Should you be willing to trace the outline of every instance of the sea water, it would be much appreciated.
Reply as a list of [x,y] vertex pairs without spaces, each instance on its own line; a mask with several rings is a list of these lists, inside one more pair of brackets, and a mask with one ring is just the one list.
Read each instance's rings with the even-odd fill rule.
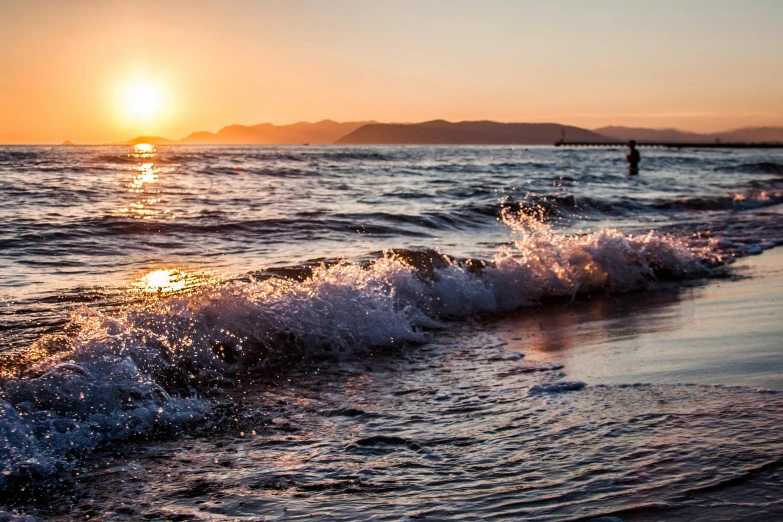
[[570,379],[561,363],[528,360],[493,333],[494,316],[506,320],[534,307],[545,321],[548,305],[675,289],[731,275],[733,260],[783,244],[783,217],[774,207],[783,201],[783,156],[779,151],[643,149],[641,176],[629,177],[620,150],[519,147],[64,147],[0,147],[0,354],[0,484],[6,517],[183,520],[326,519],[330,520],[487,519],[537,520],[698,518],[741,512],[750,518],[783,512],[779,491],[783,437],[779,432],[783,397],[751,388],[637,383],[593,387]]

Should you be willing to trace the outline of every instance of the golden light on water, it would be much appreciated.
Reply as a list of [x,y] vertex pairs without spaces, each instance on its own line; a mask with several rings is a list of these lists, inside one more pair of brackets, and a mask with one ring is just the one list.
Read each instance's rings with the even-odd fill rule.
[[136,291],[148,294],[169,294],[193,289],[204,284],[217,282],[219,279],[207,272],[202,271],[188,272],[174,268],[153,270],[143,275],[129,286]]
[[141,278],[142,283],[146,292],[172,292],[179,291],[185,288],[186,284],[186,274],[180,270],[172,269],[163,269],[150,272]]
[[150,272],[144,275],[136,282],[132,286],[139,290],[148,293],[169,293],[183,290],[186,286],[187,280],[187,274],[181,270],[175,269],[158,269]]
[[154,163],[144,163],[146,164],[141,164],[136,167],[136,172],[134,176],[127,186],[133,192],[142,192],[145,185],[158,182],[158,177],[159,169]]
[[133,146],[133,155],[141,157],[151,157],[156,151],[155,145],[144,143],[140,143]]
[[[148,185],[157,183],[159,180],[159,168],[153,163],[142,163],[134,167],[133,175],[126,185],[130,192],[137,194],[150,193]],[[152,206],[160,203],[161,198],[157,197],[149,197],[132,202],[126,207],[119,208],[118,212],[129,217],[135,217],[145,219],[150,219],[155,215],[160,214],[160,210],[153,210]],[[143,148],[142,145],[136,145],[133,150],[154,150],[153,146],[145,144]],[[162,213],[167,214],[168,210]]]

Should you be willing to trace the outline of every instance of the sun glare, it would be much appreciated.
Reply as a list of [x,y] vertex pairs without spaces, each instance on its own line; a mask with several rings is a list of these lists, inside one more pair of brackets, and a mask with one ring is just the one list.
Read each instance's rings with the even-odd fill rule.
[[185,288],[187,276],[184,272],[174,269],[161,269],[151,271],[140,278],[137,282],[132,285],[146,293],[175,292]]
[[122,94],[122,103],[127,117],[138,121],[149,122],[159,116],[163,108],[163,96],[161,88],[157,85],[149,81],[137,80],[126,87]]
[[130,285],[131,289],[146,294],[169,294],[185,291],[192,290],[202,285],[215,283],[220,280],[209,272],[203,271],[186,272],[178,269],[156,269],[145,274],[139,278]]

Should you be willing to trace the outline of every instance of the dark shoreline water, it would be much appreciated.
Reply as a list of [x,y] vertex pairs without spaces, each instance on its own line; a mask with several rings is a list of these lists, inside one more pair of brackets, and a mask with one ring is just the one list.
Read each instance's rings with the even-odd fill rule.
[[451,327],[426,345],[370,354],[325,367],[317,363],[225,393],[220,412],[191,434],[133,441],[98,448],[64,480],[10,496],[11,505],[21,502],[26,511],[42,519],[66,517],[117,520],[207,520],[225,517],[244,519],[406,520],[420,518],[440,520],[520,519],[539,520],[587,520],[610,514],[622,520],[712,520],[723,517],[739,520],[779,516],[783,445],[778,428],[783,405],[780,394],[747,388],[691,385],[564,386],[560,365],[520,357],[493,333],[499,323],[491,319]]
[[[755,388],[703,387],[687,379],[652,386],[634,381],[603,385],[572,379],[557,354],[541,358],[544,332],[571,333],[577,348],[589,345],[592,326],[616,321],[605,333],[609,348],[629,352],[623,341],[658,335],[659,311],[674,310],[666,295],[681,295],[685,287],[743,276],[731,262],[783,243],[783,216],[774,207],[783,200],[780,153],[739,151],[649,152],[642,177],[629,179],[614,152],[486,147],[171,147],[152,153],[101,147],[69,148],[0,148],[0,217],[10,225],[0,230],[0,349],[6,356],[0,387],[0,484],[4,489],[0,505],[44,519],[185,520],[322,518],[331,520],[484,519],[577,520],[611,514],[622,519],[691,518],[698,509],[713,516],[779,514],[781,404],[777,392],[759,393]],[[560,327],[564,314],[578,317]]]

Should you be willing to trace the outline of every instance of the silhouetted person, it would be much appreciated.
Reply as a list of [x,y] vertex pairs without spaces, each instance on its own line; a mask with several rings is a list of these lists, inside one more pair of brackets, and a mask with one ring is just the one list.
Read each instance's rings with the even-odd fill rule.
[[629,175],[638,175],[639,171],[640,154],[636,147],[636,141],[631,139],[628,143],[630,150],[629,154],[626,156],[629,166]]

